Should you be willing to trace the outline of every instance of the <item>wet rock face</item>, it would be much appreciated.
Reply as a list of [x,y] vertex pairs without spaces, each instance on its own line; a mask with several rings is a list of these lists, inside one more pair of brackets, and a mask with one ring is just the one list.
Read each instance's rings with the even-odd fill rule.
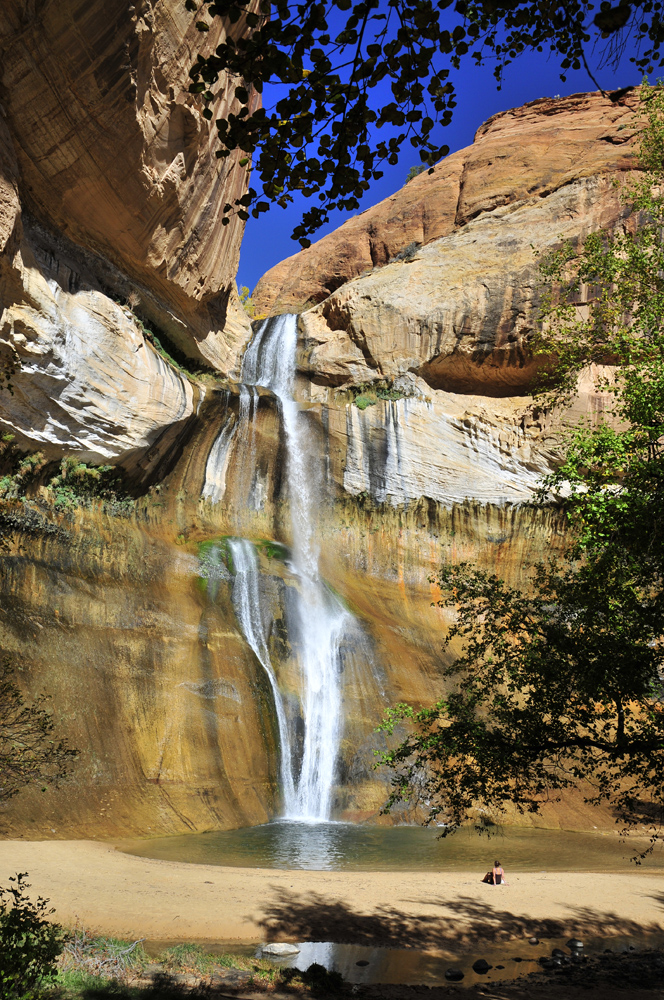
[[3,612],[0,630],[3,651],[14,655],[22,665],[18,679],[30,696],[46,688],[56,715],[59,734],[81,751],[72,776],[62,785],[43,794],[38,786],[28,788],[0,810],[0,829],[50,838],[77,831],[82,837],[148,835],[242,826],[265,822],[275,810],[278,752],[265,679],[238,629],[224,582],[212,593],[201,578],[195,550],[185,550],[145,523],[158,519],[161,507],[156,496],[139,520],[106,517],[89,512],[61,521],[59,532],[48,535],[15,536],[5,550],[0,571],[0,590]]
[[[187,353],[225,371],[232,367],[248,334],[248,323],[238,304],[234,282],[243,225],[236,217],[227,228],[220,225],[223,205],[245,191],[246,171],[232,158],[216,160],[214,132],[200,114],[200,103],[186,92],[189,68],[197,52],[214,48],[226,35],[219,18],[205,37],[195,29],[196,16],[178,0],[97,3],[80,0],[52,0],[37,5],[7,0],[0,15],[1,93],[5,150],[0,155],[0,232],[11,229],[18,188],[23,206],[46,226],[113,265],[126,280],[105,281],[123,296],[132,287],[139,293],[142,312],[159,325]],[[235,110],[234,80],[228,80],[213,111],[216,118]],[[7,154],[7,136],[14,150]]]

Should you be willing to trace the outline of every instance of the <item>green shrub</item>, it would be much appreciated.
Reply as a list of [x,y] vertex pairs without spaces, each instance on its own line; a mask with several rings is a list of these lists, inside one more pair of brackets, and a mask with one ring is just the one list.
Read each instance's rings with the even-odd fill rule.
[[28,873],[19,873],[14,877],[10,877],[11,886],[7,888],[0,887],[0,996],[5,1000],[12,998],[26,998],[34,995],[37,987],[45,981],[53,980],[57,973],[56,962],[64,947],[65,934],[62,928],[47,919],[54,911],[48,908],[48,901],[40,896],[34,903],[26,893],[30,886],[25,880]]
[[108,937],[98,937],[80,928],[76,928],[70,933],[64,948],[59,975],[59,985],[74,985],[77,977],[81,979],[82,985],[88,987],[92,985],[97,986],[105,981],[118,983],[129,978],[144,966],[148,960],[143,947],[143,939],[130,941]]
[[411,166],[407,174],[405,179],[404,186],[408,183],[413,179],[423,173],[427,168],[424,164],[420,164]]
[[279,561],[284,562],[288,560],[290,554],[288,548],[281,543],[271,539],[264,539],[257,543],[257,547],[270,559],[275,559]]
[[176,945],[165,950],[159,958],[164,965],[166,972],[183,972],[203,974],[207,973],[214,967],[215,959],[213,955],[204,952],[200,945],[192,942]]
[[249,287],[241,286],[238,291],[239,297],[246,313],[251,319],[255,318],[256,308],[251,295]]
[[110,465],[94,466],[81,462],[74,456],[66,456],[60,463],[60,473],[51,479],[48,485],[52,492],[54,505],[57,510],[73,509],[79,506],[89,506],[93,498],[102,501],[104,511],[115,516],[129,516],[134,508],[135,502],[122,488],[120,475],[117,469]]
[[203,376],[212,377],[216,383],[220,378],[220,373],[202,362],[188,356],[174,344],[163,330],[159,330],[158,335],[154,329],[147,325],[143,318],[136,310],[136,305],[132,305],[129,299],[126,308],[141,331],[146,340],[150,342],[156,350],[169,364],[189,379],[199,379]]
[[412,260],[422,244],[414,240],[401,250],[390,259],[390,263],[395,262],[408,262]]
[[[34,480],[47,463],[43,452],[36,452],[22,457],[14,467],[15,471],[11,474],[7,474],[0,479],[0,499],[14,500],[22,496],[28,483]],[[3,444],[10,445],[14,436],[4,435]],[[0,453],[6,449],[0,449]]]
[[407,397],[408,393],[395,389],[394,385],[384,380],[373,383],[365,383],[352,387],[349,391],[352,395],[352,401],[359,409],[363,410],[370,406],[376,405],[379,400],[395,401]]

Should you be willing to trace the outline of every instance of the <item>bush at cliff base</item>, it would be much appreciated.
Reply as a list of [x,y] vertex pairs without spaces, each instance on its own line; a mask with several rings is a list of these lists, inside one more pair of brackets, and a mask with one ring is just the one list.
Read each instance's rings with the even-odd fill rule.
[[26,881],[27,873],[19,873],[8,880],[11,884],[8,888],[0,887],[0,996],[5,1000],[27,999],[36,996],[40,987],[49,984],[57,974],[57,960],[63,949],[65,935],[62,928],[48,919],[53,910],[48,908],[48,900],[38,896],[35,902],[28,896],[27,891],[30,887]]

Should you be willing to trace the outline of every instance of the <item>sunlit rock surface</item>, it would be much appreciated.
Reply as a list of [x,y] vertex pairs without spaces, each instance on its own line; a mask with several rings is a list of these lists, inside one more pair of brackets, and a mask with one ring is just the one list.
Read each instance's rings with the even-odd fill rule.
[[443,237],[417,250],[409,261],[394,262],[347,283],[319,305],[303,314],[301,322],[305,344],[300,369],[316,382],[337,386],[416,373],[434,388],[454,392],[507,397],[529,392],[539,366],[529,353],[529,341],[537,323],[540,281],[536,254],[618,221],[626,212],[611,177],[593,177],[571,183],[536,202],[517,202],[480,215],[450,236]]
[[[110,261],[136,286],[142,298],[142,308],[190,354],[224,370],[232,367],[248,333],[246,319],[238,306],[235,281],[243,223],[235,216],[228,227],[220,225],[223,205],[244,193],[247,171],[237,165],[237,157],[215,159],[216,133],[201,115],[202,102],[187,93],[189,70],[199,52],[211,52],[226,36],[222,19],[216,18],[205,36],[196,29],[197,16],[179,0],[148,2],[59,0],[27,5],[20,0],[6,0],[0,14],[0,59],[3,111],[20,170],[22,198],[27,209],[56,231]],[[234,96],[235,81],[229,78],[212,110],[214,119],[239,109]],[[245,29],[241,21],[233,29],[236,35]]]
[[[146,339],[131,313],[96,290],[67,293],[56,281],[48,281],[40,268],[18,262],[18,254],[13,263],[20,275],[24,297],[3,311],[0,340],[14,349],[21,367],[12,380],[13,394],[5,393],[0,414],[0,427],[15,434],[16,442],[27,450],[37,447],[48,457],[59,457],[63,452],[76,454],[83,461],[99,464],[121,462],[129,471],[140,461],[144,471],[173,446],[178,433],[193,414],[194,389],[189,381],[166,362]],[[145,454],[152,449],[153,453],[146,463]]]
[[321,301],[349,280],[375,267],[380,267],[415,244],[426,244],[462,229],[471,219],[504,206],[530,201],[536,204],[555,191],[577,180],[633,169],[638,124],[633,113],[638,103],[638,89],[611,97],[587,92],[556,99],[544,98],[493,116],[478,129],[473,144],[441,161],[431,174],[423,173],[387,199],[351,219],[307,249],[274,266],[258,282],[253,297],[260,312],[298,312]]

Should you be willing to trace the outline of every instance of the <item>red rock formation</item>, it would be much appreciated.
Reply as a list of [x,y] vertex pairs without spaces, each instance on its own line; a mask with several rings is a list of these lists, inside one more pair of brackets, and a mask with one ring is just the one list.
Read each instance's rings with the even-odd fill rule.
[[422,173],[389,198],[350,220],[309,248],[276,265],[261,278],[252,296],[260,313],[299,311],[323,300],[343,284],[372,268],[382,266],[412,243],[424,245],[455,232],[482,213],[517,202],[539,199],[576,180],[632,168],[634,164],[634,110],[639,96],[634,89],[615,101],[598,93],[578,94],[562,99],[541,99],[492,117],[478,129],[473,144],[438,163],[432,174]]

